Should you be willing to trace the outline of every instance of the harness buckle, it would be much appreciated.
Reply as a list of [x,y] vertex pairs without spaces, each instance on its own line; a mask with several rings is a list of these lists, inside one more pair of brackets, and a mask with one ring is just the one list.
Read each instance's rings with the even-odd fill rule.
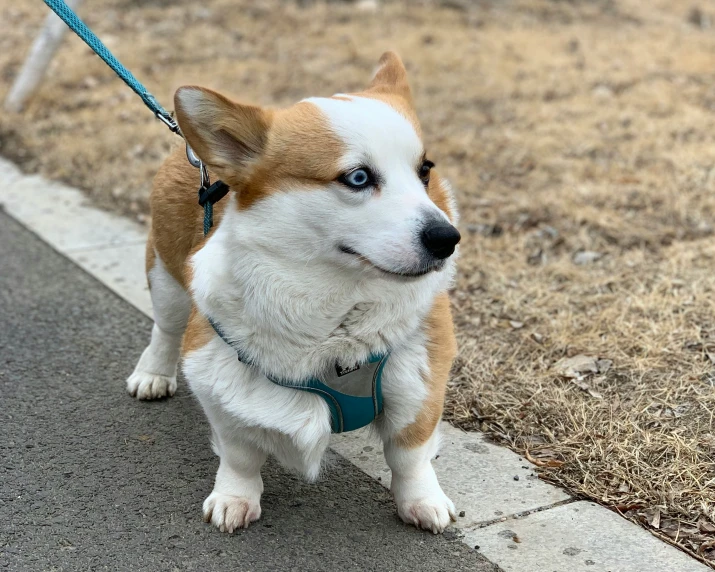
[[204,206],[208,203],[212,205],[224,197],[229,192],[229,186],[220,179],[208,187],[203,186],[199,191],[199,205]]

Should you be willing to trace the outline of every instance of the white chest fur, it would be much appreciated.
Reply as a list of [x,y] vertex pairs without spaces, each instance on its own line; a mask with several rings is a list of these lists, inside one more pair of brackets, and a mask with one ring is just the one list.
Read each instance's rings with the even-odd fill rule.
[[[302,256],[293,256],[290,251],[276,252],[275,242],[268,246],[261,240],[252,240],[249,229],[261,228],[262,221],[252,213],[240,213],[231,203],[220,226],[208,242],[191,260],[194,278],[191,285],[192,296],[199,310],[216,321],[230,338],[239,342],[249,358],[277,377],[295,379],[308,377],[336,363],[349,364],[366,360],[370,354],[378,354],[397,349],[409,340],[418,329],[436,294],[446,288],[453,274],[452,263],[441,272],[413,280],[390,277],[362,279],[359,272],[348,270],[343,274],[314,261],[307,267]],[[291,245],[295,238],[286,236],[283,244]]]

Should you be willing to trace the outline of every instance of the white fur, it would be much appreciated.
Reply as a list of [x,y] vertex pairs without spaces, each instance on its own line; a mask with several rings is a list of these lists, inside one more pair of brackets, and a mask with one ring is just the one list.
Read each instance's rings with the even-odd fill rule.
[[[377,192],[354,192],[337,183],[317,188],[289,186],[240,211],[232,193],[219,226],[204,246],[189,259],[192,269],[191,296],[199,312],[217,321],[226,335],[240,344],[246,355],[272,376],[297,380],[317,376],[337,362],[347,366],[375,354],[392,351],[383,374],[384,416],[375,424],[385,442],[386,459],[393,471],[393,491],[403,520],[440,533],[454,515],[454,507],[439,486],[430,463],[437,446],[436,434],[422,447],[405,451],[395,443],[395,435],[415,420],[427,397],[428,360],[422,323],[437,294],[447,289],[454,275],[454,256],[437,270],[413,279],[384,272],[410,272],[420,266],[419,232],[427,221],[448,218],[429,198],[417,172],[424,149],[410,122],[387,105],[369,99],[353,98],[349,101],[317,99],[307,100],[320,108],[348,150],[342,160],[345,170],[367,164],[382,176]],[[217,337],[185,357],[182,370],[212,425],[215,451],[221,459],[214,490],[204,503],[204,517],[226,532],[246,526],[260,516],[261,466],[268,454],[309,479],[318,478],[330,435],[330,413],[321,397],[273,384],[257,369],[243,365],[229,345]],[[338,249],[345,244],[368,259],[372,265]],[[178,299],[171,283],[165,280],[171,301]],[[162,302],[152,278],[154,304]],[[175,312],[162,311],[167,315],[183,316],[180,301]]]
[[405,449],[396,445],[388,438],[385,442],[384,453],[387,462],[392,471],[391,490],[398,508],[398,515],[406,522],[431,531],[436,534],[442,532],[451,521],[456,521],[456,511],[453,502],[445,495],[440,486],[431,462],[437,452],[438,444],[438,432],[436,429],[428,442],[417,448]]

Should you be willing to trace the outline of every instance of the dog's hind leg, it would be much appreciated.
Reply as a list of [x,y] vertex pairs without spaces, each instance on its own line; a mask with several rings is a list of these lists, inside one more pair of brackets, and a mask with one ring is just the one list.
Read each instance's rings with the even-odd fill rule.
[[173,395],[177,387],[176,377],[182,337],[187,324],[191,306],[190,298],[186,291],[168,271],[162,260],[155,252],[151,235],[147,244],[147,276],[150,288],[155,322],[152,331],[150,343],[143,352],[133,372],[127,381],[127,390],[131,395],[144,400],[155,399]]

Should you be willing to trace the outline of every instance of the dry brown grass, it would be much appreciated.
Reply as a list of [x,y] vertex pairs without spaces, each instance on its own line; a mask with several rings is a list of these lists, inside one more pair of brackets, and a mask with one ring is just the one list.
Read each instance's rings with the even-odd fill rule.
[[[715,561],[715,440],[712,415],[715,408],[715,238],[715,35],[707,26],[715,14],[692,12],[693,0],[552,0],[387,2],[374,13],[343,2],[211,0],[202,3],[122,0],[96,0],[85,5],[86,20],[167,106],[175,88],[184,83],[204,84],[262,104],[284,105],[302,97],[361,88],[383,49],[397,48],[406,59],[432,156],[459,190],[464,236],[460,274],[453,298],[462,349],[447,405],[450,420],[466,428],[480,428],[543,465],[542,476],[620,511],[709,561]],[[28,168],[82,186],[98,204],[144,217],[150,178],[174,141],[133,96],[79,41],[71,40],[56,60],[46,85],[23,115],[0,117],[0,150]],[[41,3],[0,0],[2,98],[46,10]],[[579,353],[612,360],[610,370],[574,380],[559,375],[557,361]],[[602,257],[582,266],[573,263],[575,253],[593,251]]]

